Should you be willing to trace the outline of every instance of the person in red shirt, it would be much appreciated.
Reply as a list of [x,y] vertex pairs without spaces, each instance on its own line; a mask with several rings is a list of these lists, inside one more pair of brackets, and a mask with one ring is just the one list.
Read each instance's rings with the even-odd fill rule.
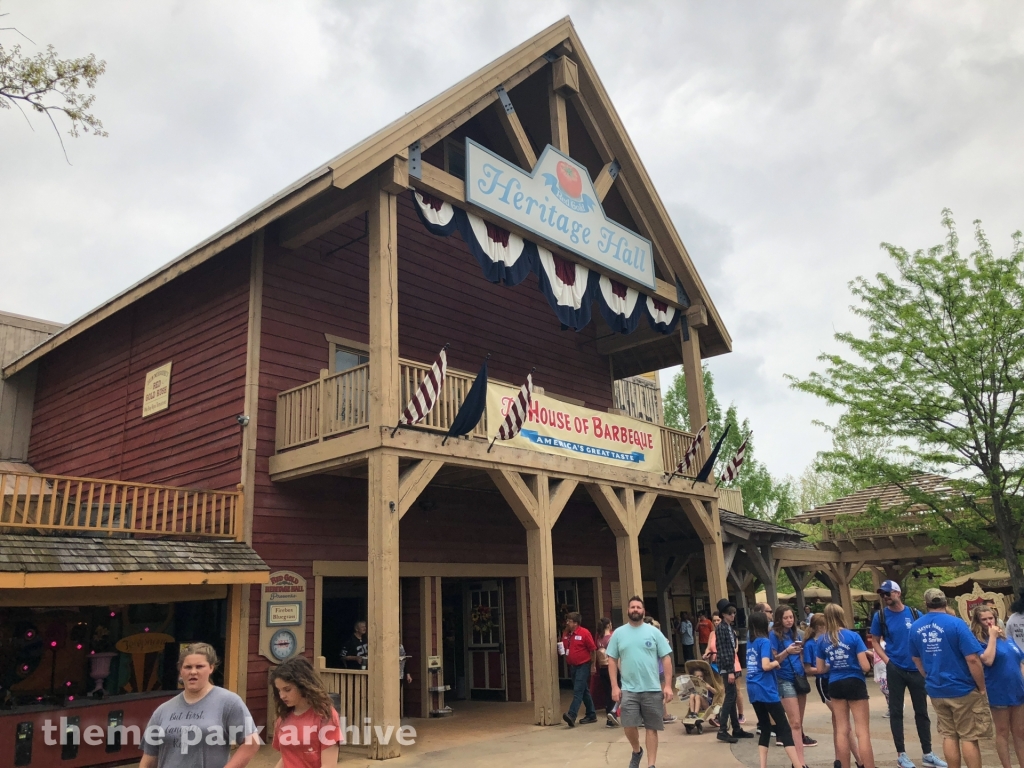
[[284,662],[270,673],[277,713],[272,747],[282,755],[274,768],[323,768],[336,765],[339,755],[339,744],[344,743],[344,736],[337,711],[333,707],[330,697],[319,676],[306,658],[299,656]]
[[698,641],[700,646],[700,651],[702,655],[707,652],[707,646],[709,642],[714,626],[712,622],[706,614],[701,614],[697,624]]
[[589,689],[589,683],[596,667],[596,645],[590,631],[581,625],[581,615],[577,612],[570,612],[566,618],[566,629],[562,639],[570,676],[573,683],[573,699],[568,712],[563,715],[563,719],[569,727],[575,727],[577,715],[581,702],[585,705],[586,713],[580,724],[593,723],[597,721],[596,711]]

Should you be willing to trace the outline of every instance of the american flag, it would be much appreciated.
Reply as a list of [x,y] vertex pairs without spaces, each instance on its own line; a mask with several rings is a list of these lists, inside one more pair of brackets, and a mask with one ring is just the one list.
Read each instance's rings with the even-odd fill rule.
[[730,482],[737,478],[740,468],[744,461],[744,456],[747,444],[752,433],[748,434],[732,459],[727,466],[720,478],[719,483]]
[[488,450],[488,452],[496,440],[510,440],[517,436],[526,420],[532,398],[533,387],[532,370],[515,399],[511,402],[506,416]]
[[691,444],[684,455],[682,460],[676,467],[674,474],[684,474],[691,466],[698,450],[702,442],[704,434],[708,430],[708,425],[706,422],[696,434]]
[[438,358],[424,377],[422,382],[404,410],[399,420],[399,425],[414,425],[426,417],[435,405],[444,383],[447,367],[446,352],[447,344],[440,352]]

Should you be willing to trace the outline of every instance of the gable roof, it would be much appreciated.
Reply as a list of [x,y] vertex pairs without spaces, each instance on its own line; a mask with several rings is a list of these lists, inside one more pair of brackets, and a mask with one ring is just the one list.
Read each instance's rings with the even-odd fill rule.
[[2,375],[11,376],[72,338],[237,243],[332,187],[349,188],[393,156],[406,156],[410,145],[430,135],[438,140],[498,100],[496,87],[524,79],[547,63],[544,55],[563,44],[578,67],[581,102],[601,129],[602,137],[641,209],[652,214],[644,220],[652,240],[669,263],[691,302],[702,302],[707,312],[707,327],[700,330],[702,350],[707,357],[731,351],[731,339],[628,134],[567,16],[425,103],[350,148],[265,201],[201,243],[71,323],[5,367]]
[[[788,520],[788,522],[812,524],[840,515],[863,514],[873,502],[877,501],[881,510],[888,510],[906,504],[910,497],[896,484],[885,484],[867,488],[804,512]],[[949,489],[948,478],[938,475],[921,472],[907,483],[927,493],[940,493]]]

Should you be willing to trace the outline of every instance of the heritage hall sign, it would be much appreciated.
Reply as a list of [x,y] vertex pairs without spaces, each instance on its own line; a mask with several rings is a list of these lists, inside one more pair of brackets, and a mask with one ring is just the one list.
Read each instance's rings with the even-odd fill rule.
[[[661,433],[658,425],[624,416],[596,411],[544,396],[534,390],[527,417],[518,435],[501,444],[510,447],[538,451],[651,472],[663,472]],[[487,391],[487,423],[493,425],[503,421],[510,405],[518,397],[518,390],[489,381]]]
[[548,144],[531,174],[466,138],[466,200],[604,267],[653,290],[656,286],[651,242],[605,217],[587,169]]

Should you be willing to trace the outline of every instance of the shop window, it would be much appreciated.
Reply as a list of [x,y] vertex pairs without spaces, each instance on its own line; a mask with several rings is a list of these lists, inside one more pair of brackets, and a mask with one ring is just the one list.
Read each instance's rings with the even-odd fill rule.
[[341,373],[369,362],[368,345],[355,341],[334,336],[330,334],[325,334],[329,347],[328,369],[330,373]]

